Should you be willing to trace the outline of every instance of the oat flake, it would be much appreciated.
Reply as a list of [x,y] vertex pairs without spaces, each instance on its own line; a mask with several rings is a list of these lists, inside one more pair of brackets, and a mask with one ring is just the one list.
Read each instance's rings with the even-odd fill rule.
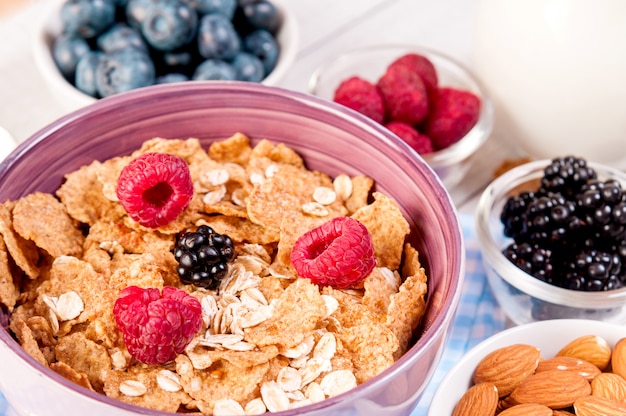
[[255,398],[247,403],[244,408],[245,414],[246,415],[260,415],[266,413],[267,409],[262,399],[260,398]]
[[289,409],[290,401],[286,394],[278,385],[275,381],[270,381],[262,384],[260,390],[262,398],[267,408],[271,412],[277,412],[287,410]]
[[178,392],[181,388],[180,380],[177,374],[169,370],[161,370],[157,375],[156,379],[159,386],[162,389],[169,392]]
[[340,174],[333,180],[333,185],[335,192],[340,199],[346,201],[352,194],[353,188],[352,181],[348,175],[344,174]]
[[266,168],[265,172],[265,176],[268,178],[271,178],[275,176],[279,169],[277,165],[273,164],[271,164]]
[[317,343],[313,351],[313,357],[318,358],[329,360],[334,356],[337,348],[336,339],[333,333],[327,332],[323,334],[323,335]]
[[329,317],[337,310],[339,306],[339,302],[338,301],[335,297],[328,295],[321,295],[322,298],[325,304],[326,310],[326,312],[322,319],[326,319]]
[[213,413],[216,416],[245,416],[246,414],[244,410],[240,404],[236,401],[232,399],[221,399],[216,401],[214,406]]
[[126,357],[125,357],[123,352],[118,348],[114,348],[110,350],[109,349],[109,353],[113,367],[117,370],[120,370],[125,368],[127,364]]
[[82,300],[78,294],[74,291],[70,291],[61,295],[56,302],[56,314],[60,320],[65,321],[73,319],[79,316],[84,309],[84,305]]
[[336,195],[335,191],[327,187],[317,187],[314,191],[313,196],[313,200],[323,205],[329,205],[336,201]]
[[223,200],[226,194],[227,190],[225,185],[221,185],[216,188],[206,193],[203,198],[203,203],[207,205],[213,205]]
[[213,186],[223,185],[223,184],[227,183],[230,178],[228,171],[225,169],[212,169],[204,174],[202,177],[202,181],[206,180]]
[[255,185],[259,185],[263,183],[265,179],[264,175],[261,173],[256,173],[256,172],[250,174],[250,182]]
[[306,398],[312,401],[310,402],[316,403],[325,400],[326,398],[324,391],[318,382],[311,382],[306,388],[304,392]]
[[357,386],[356,378],[351,370],[336,370],[325,375],[320,383],[321,388],[328,397],[333,397],[349,390]]
[[294,392],[301,388],[302,378],[298,370],[292,367],[286,366],[281,369],[278,374],[276,381],[280,388],[286,392]]
[[327,216],[329,213],[327,209],[321,204],[317,202],[307,202],[302,205],[302,210],[304,213],[316,216],[321,217]]
[[281,352],[282,355],[288,358],[296,359],[305,356],[311,352],[315,344],[315,340],[312,334],[308,334],[302,342],[294,347],[285,350]]
[[136,397],[141,396],[147,392],[146,386],[142,383],[138,381],[134,380],[127,380],[120,383],[119,387],[119,391],[123,394],[127,396]]

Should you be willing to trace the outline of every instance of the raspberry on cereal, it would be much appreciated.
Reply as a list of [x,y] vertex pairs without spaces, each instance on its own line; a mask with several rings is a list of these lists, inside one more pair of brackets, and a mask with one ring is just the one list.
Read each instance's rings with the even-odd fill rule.
[[374,84],[360,77],[354,76],[341,82],[334,93],[333,101],[350,108],[366,116],[379,123],[383,122],[385,114],[385,110],[382,96]]
[[403,66],[409,70],[418,74],[423,82],[429,97],[433,96],[436,93],[438,85],[438,76],[435,68],[432,62],[426,57],[417,53],[408,53],[401,56],[391,63],[389,67],[398,66]]
[[141,155],[131,161],[122,171],[118,179],[117,196],[121,204],[133,220],[146,227],[155,228],[166,225],[177,218],[187,206],[193,196],[193,185],[188,165],[181,157],[165,153],[150,152]]
[[417,131],[413,126],[400,121],[391,121],[385,125],[385,127],[402,139],[410,146],[420,154],[426,154],[434,151],[434,147],[431,138]]
[[429,111],[429,102],[428,97],[424,83],[418,74],[400,65],[392,67],[388,67],[384,75],[378,80],[377,85],[383,98],[389,120],[401,121],[412,125],[417,124],[424,120],[428,115]]
[[202,326],[202,315],[200,302],[194,297],[181,290],[168,286],[163,288],[162,293],[156,288],[142,288],[135,286],[129,286],[121,291],[119,297],[115,303],[113,311],[118,329],[122,332],[124,341],[129,353],[139,361],[149,364],[163,364],[172,360],[182,352]]
[[365,279],[372,271],[376,265],[372,236],[364,225],[355,219],[347,217],[337,217],[302,235],[296,242],[293,248],[290,259],[299,276],[305,278],[309,278],[312,282],[321,286],[330,286],[337,289],[343,289],[351,287]]
[[467,134],[476,123],[479,117],[480,107],[480,98],[471,92],[449,87],[442,87],[433,101],[431,112],[425,124],[424,132],[432,139],[436,149],[443,149],[458,141]]

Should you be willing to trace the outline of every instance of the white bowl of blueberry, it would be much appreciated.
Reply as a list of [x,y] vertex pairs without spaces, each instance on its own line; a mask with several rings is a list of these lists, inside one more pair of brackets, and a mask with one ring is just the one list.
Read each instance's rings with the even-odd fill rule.
[[98,99],[122,92],[155,84],[200,80],[245,81],[274,85],[278,84],[292,63],[297,50],[298,32],[294,17],[280,0],[53,0],[49,9],[43,11],[33,43],[35,62],[51,90],[67,110],[73,110],[92,103]]
[[599,320],[624,324],[626,320],[626,173],[576,156],[566,156],[526,163],[510,170],[493,181],[484,191],[477,207],[476,228],[488,280],[495,296],[509,319],[516,325],[548,319],[570,318]]

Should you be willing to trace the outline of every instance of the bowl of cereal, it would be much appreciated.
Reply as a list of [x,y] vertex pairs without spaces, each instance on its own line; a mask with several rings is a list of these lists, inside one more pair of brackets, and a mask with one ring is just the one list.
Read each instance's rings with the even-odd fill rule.
[[343,53],[321,67],[312,75],[309,85],[310,92],[321,97],[338,102],[363,114],[384,125],[409,143],[437,173],[448,187],[456,185],[467,171],[476,152],[490,136],[494,123],[493,105],[488,92],[477,77],[461,63],[444,53],[421,46],[404,44],[384,45],[367,46]]
[[222,1],[192,1],[169,0],[160,2],[105,0],[97,3],[80,0],[53,0],[43,9],[37,22],[32,44],[36,66],[50,90],[66,110],[71,111],[94,102],[99,98],[120,92],[155,84],[196,80],[240,80],[277,86],[291,66],[297,52],[299,35],[297,21],[287,4],[280,0],[265,0],[252,2]]
[[419,399],[441,354],[459,297],[465,264],[463,239],[455,209],[436,174],[406,144],[377,124],[338,105],[307,95],[252,83],[199,82],[156,86],[108,97],[64,117],[24,141],[0,166],[3,225],[0,355],[0,389],[19,413],[43,414],[70,408],[78,414],[111,415],[186,413],[233,414],[275,412],[284,415],[371,411],[377,409],[391,415],[406,415]]
[[509,319],[518,324],[541,320],[560,318],[576,318],[609,321],[622,324],[626,322],[626,275],[624,251],[626,233],[625,229],[626,197],[622,189],[626,186],[626,174],[616,169],[571,156],[526,163],[514,168],[497,178],[484,191],[477,206],[476,229],[488,280],[494,294]]
[[[619,324],[582,319],[556,319],[526,324],[510,328],[488,338],[468,351],[450,370],[437,388],[429,409],[429,416],[460,414],[496,414],[496,406],[500,412],[509,407],[512,414],[551,414],[558,409],[578,414],[625,414],[624,402],[612,403],[601,386],[616,379],[622,382],[626,375],[625,366],[626,328]],[[483,395],[482,407],[478,408],[477,401],[472,405],[471,396]],[[532,397],[527,394],[529,388],[539,389],[543,394]],[[607,413],[607,405],[615,413]],[[591,410],[598,402],[601,407]]]

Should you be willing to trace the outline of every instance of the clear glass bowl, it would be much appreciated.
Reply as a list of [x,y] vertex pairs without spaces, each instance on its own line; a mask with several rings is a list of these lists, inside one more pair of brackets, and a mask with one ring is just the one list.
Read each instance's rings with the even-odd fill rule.
[[[297,415],[361,414],[377,409],[387,415],[407,415],[415,405],[439,361],[460,295],[465,265],[464,242],[457,214],[449,195],[431,168],[408,150],[408,146],[384,128],[340,106],[309,95],[251,83],[209,81],[155,86],[137,90],[103,99],[66,116],[39,131],[16,148],[0,165],[0,200],[12,200],[35,191],[53,192],[59,187],[65,174],[93,161],[131,153],[144,141],[153,137],[181,138],[196,137],[206,146],[216,139],[223,139],[238,131],[248,134],[254,143],[263,138],[287,144],[303,155],[308,167],[334,175],[344,172],[350,175],[367,174],[375,180],[375,187],[396,200],[410,224],[412,241],[418,249],[429,279],[427,309],[414,346],[391,367],[373,379],[346,393],[316,404],[279,415]],[[6,329],[7,313],[0,311],[0,320],[4,328],[0,330],[0,389],[19,414],[53,414],[103,416],[140,414],[165,415],[123,403],[83,389],[39,364],[20,347]]]
[[[57,97],[60,106],[67,111],[72,111],[95,102],[97,99],[79,90],[66,80],[57,67],[52,56],[52,47],[54,40],[62,31],[62,25],[60,17],[60,10],[66,0],[50,0],[42,9],[40,14],[34,24],[34,31],[31,45],[36,66],[51,93]],[[275,68],[261,83],[265,85],[274,86],[279,84],[292,66],[298,50],[299,38],[299,27],[296,19],[287,2],[283,0],[271,0],[282,16],[282,25],[276,35],[280,48],[280,54]]]
[[[494,295],[508,317],[516,324],[521,324],[541,320],[563,318],[581,318],[620,323],[626,323],[626,288],[611,291],[589,292],[570,290],[554,286],[540,280],[524,272],[508,260],[501,251],[512,241],[504,235],[500,214],[508,197],[526,190],[536,190],[544,169],[550,161],[540,160],[521,165],[507,172],[492,182],[484,191],[479,201],[476,213],[476,232],[480,245],[487,278]],[[596,170],[599,179],[615,178],[626,188],[626,173],[604,165],[589,163]]]
[[309,91],[313,94],[332,101],[334,92],[341,82],[349,77],[357,75],[375,83],[385,72],[388,65],[401,56],[407,53],[418,53],[428,58],[434,65],[438,75],[439,85],[459,88],[474,92],[481,100],[481,109],[478,122],[460,141],[444,149],[421,156],[434,169],[446,187],[450,188],[457,184],[468,170],[473,156],[489,137],[493,128],[494,118],[492,101],[485,88],[472,72],[454,59],[440,52],[414,45],[375,45],[361,48],[342,54],[315,71],[309,82]]

